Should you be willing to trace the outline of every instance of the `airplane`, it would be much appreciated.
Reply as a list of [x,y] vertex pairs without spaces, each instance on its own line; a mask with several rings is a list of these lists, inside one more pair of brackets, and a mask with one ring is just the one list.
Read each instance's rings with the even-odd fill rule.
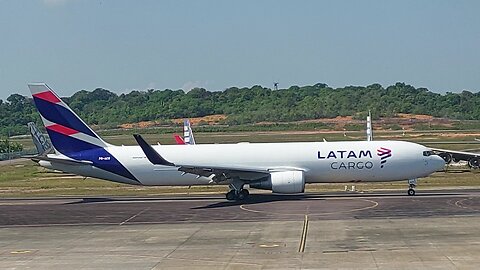
[[184,139],[180,136],[178,134],[174,134],[173,136],[175,140],[177,145],[186,145]]
[[[432,150],[443,159],[447,165],[452,162],[467,161],[468,166],[473,169],[477,169],[480,168],[480,153],[476,153],[464,151],[459,151],[443,149],[435,148],[429,148]],[[366,131],[367,137],[367,141],[373,141],[373,135],[371,117],[370,110],[367,119],[367,126]],[[442,142],[442,144],[463,144],[466,142]],[[476,138],[473,140],[478,143],[480,140]]]
[[30,131],[31,137],[39,155],[43,155],[47,153],[51,153],[53,150],[52,146],[48,139],[41,133],[37,127],[34,122],[28,122],[27,125]]
[[242,200],[248,196],[249,192],[245,187],[270,190],[278,194],[294,194],[303,193],[307,183],[332,183],[394,181],[408,180],[409,184],[408,195],[415,195],[416,179],[427,176],[444,168],[445,161],[428,148],[419,144],[401,141],[362,141],[316,142],[213,144],[200,144],[187,147],[178,145],[150,145],[138,134],[134,135],[138,145],[130,146],[117,146],[107,143],[99,136],[50,88],[44,83],[34,83],[28,85],[37,108],[53,145],[54,153],[35,156],[41,166],[88,177],[93,177],[126,184],[149,186],[182,186],[220,184],[229,184],[230,190],[226,195],[226,200]]
[[183,138],[180,136],[176,134],[173,135],[175,140],[178,145],[194,145],[196,144],[193,133],[189,119],[184,119],[184,124],[183,128],[184,132],[184,136]]
[[447,165],[451,163],[452,161],[456,163],[460,161],[467,161],[468,166],[473,169],[477,169],[480,168],[480,153],[477,153],[462,151],[451,150],[435,148],[431,148],[434,152],[444,159],[444,160]]
[[184,119],[184,138],[185,144],[191,145],[195,145],[196,144],[191,126],[189,119]]
[[[454,150],[435,148],[431,148],[436,154],[443,158],[447,166],[453,162],[457,163],[460,161],[466,161],[468,165],[471,169],[480,169],[480,153],[470,152],[469,151],[479,150],[477,149],[473,149],[460,151]],[[441,142],[433,142],[436,144],[479,144],[480,140],[474,137],[474,141],[463,141]]]

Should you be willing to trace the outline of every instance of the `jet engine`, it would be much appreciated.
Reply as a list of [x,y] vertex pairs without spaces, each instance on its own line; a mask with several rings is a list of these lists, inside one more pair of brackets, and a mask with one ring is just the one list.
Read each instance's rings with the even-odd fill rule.
[[444,160],[446,164],[450,164],[452,162],[453,158],[451,153],[443,152],[444,153],[440,153],[439,156],[444,159]]
[[268,190],[271,190],[275,193],[291,194],[296,193],[303,193],[305,188],[305,177],[303,171],[283,171],[279,172],[272,172],[268,178],[255,182],[250,183],[249,186],[252,188]]
[[468,164],[471,169],[472,168],[476,169],[480,167],[480,158],[478,157],[474,157],[472,158],[468,161]]

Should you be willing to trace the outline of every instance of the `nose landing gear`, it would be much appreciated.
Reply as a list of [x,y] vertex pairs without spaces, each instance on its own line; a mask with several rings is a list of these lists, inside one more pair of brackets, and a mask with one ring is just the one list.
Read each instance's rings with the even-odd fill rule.
[[409,188],[407,194],[410,196],[414,196],[415,194],[415,188],[417,184],[417,179],[410,179],[409,181],[408,179]]

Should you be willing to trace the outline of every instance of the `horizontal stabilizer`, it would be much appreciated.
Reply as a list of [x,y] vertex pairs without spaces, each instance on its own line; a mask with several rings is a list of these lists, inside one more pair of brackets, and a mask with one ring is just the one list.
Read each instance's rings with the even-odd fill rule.
[[39,155],[35,155],[33,156],[23,156],[23,158],[28,158],[36,162],[40,161],[40,160],[69,165],[92,165],[94,164],[90,161],[82,160],[77,160],[61,158],[50,157],[46,156]]
[[148,160],[153,164],[158,165],[170,166],[174,166],[176,165],[164,159],[158,152],[154,150],[152,146],[147,143],[140,134],[134,134],[133,136],[145,154]]

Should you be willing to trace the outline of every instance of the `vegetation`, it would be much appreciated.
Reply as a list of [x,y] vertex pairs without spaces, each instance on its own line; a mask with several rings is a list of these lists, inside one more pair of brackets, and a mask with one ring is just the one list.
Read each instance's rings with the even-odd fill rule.
[[[480,120],[480,93],[469,92],[440,94],[431,92],[424,88],[417,88],[400,82],[385,88],[378,84],[373,84],[366,87],[352,86],[335,89],[321,83],[312,86],[293,86],[287,89],[273,90],[259,86],[248,88],[229,88],[223,91],[211,92],[201,88],[194,89],[186,93],[181,90],[163,90],[133,91],[127,94],[118,95],[107,90],[99,88],[91,92],[83,90],[64,100],[88,123],[105,128],[114,128],[123,123],[132,123],[141,121],[158,120],[165,124],[169,123],[168,119],[187,117],[198,117],[215,114],[224,114],[228,117],[220,124],[229,125],[245,125],[262,122],[273,122],[273,123],[354,115],[362,118],[369,109],[375,117],[393,116],[398,113],[428,114],[433,116],[464,120]],[[31,99],[17,94],[12,94],[5,102],[0,99],[0,134],[27,134],[26,123],[30,121],[40,123],[40,119]]]
[[9,153],[18,152],[23,150],[23,145],[16,142],[14,142],[9,141],[6,139],[4,140],[0,139],[0,153]]

